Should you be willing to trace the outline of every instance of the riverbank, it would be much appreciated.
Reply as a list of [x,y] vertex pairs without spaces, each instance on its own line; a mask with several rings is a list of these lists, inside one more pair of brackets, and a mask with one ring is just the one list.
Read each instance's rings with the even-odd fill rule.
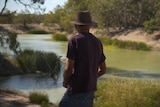
[[[112,29],[110,35],[111,33],[111,38],[116,38],[120,40],[126,41],[127,40],[139,42],[143,42],[146,43],[146,44],[151,46],[153,51],[160,51],[160,31],[156,31],[152,34],[147,34],[144,30],[143,28],[133,28],[135,29],[120,30]],[[28,28],[27,29],[22,27],[21,25],[5,24],[0,24],[0,31],[8,31],[18,33],[26,33],[28,29],[37,29],[44,30],[48,32],[58,31],[57,30],[61,28],[57,25],[51,26],[46,26],[42,24],[36,24],[28,25]],[[99,36],[107,36],[107,34],[105,34],[101,35],[100,32],[102,33],[101,31],[94,28],[90,30],[92,31],[91,32],[96,35]]]
[[127,40],[139,42],[143,42],[150,46],[151,46],[153,51],[160,51],[160,31],[156,31],[152,34],[147,34],[144,30],[143,28],[138,28],[134,29],[130,29],[123,32],[118,33],[113,36],[113,38],[117,38],[117,39],[126,41]]
[[[160,31],[156,31],[152,34],[147,34],[149,33],[145,32],[143,28],[133,28],[135,29],[120,30],[122,31],[117,30],[113,29],[115,30],[111,30],[111,32],[109,36],[114,39],[115,38],[119,39],[117,40],[128,41],[143,42],[152,47],[152,49],[150,50],[155,51],[160,51]],[[97,32],[97,29],[91,29],[91,32],[96,35],[99,36],[107,36],[107,34],[103,34],[99,33],[102,31],[101,30]]]

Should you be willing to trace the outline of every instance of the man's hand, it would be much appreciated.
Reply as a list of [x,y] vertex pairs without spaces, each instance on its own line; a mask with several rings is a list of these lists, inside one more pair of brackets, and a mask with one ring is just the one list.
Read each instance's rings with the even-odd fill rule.
[[67,88],[68,82],[63,81],[65,82],[63,82],[63,87]]
[[99,67],[99,72],[98,70],[97,78],[101,76],[106,73],[106,66],[105,62],[102,62]]
[[63,74],[63,79],[64,79],[63,81],[63,85],[66,89],[69,82],[70,78],[73,73],[73,70],[75,61],[71,59],[67,58],[66,61],[66,63]]

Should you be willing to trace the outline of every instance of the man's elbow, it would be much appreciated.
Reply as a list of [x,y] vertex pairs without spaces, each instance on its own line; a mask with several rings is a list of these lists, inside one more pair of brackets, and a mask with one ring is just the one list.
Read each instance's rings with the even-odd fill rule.
[[105,62],[103,62],[100,67],[101,69],[101,71],[104,75],[106,72],[106,66]]
[[101,72],[104,74],[106,73],[106,66]]

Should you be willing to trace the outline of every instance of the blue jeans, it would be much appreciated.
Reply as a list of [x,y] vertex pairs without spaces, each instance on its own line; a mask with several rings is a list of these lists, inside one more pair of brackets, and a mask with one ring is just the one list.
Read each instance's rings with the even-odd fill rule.
[[71,94],[66,92],[63,97],[61,101],[60,102],[58,107],[93,107],[94,92],[86,93]]

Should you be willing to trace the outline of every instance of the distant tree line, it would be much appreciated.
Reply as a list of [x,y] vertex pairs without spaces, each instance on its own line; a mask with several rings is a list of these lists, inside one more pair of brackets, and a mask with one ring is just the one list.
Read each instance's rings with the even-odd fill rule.
[[[95,0],[89,1],[91,0],[68,0],[64,6],[62,7],[58,5],[52,12],[45,14],[32,14],[28,11],[26,10],[19,13],[7,11],[3,11],[3,15],[5,13],[9,14],[7,17],[3,16],[0,17],[0,23],[11,23],[15,24],[20,23],[26,26],[26,24],[35,23],[40,24],[38,23],[43,23],[47,25],[47,24],[58,23],[65,31],[72,32],[73,28],[73,27],[70,23],[71,20],[74,20],[75,13],[79,10],[88,10],[91,12],[93,19],[94,20],[98,23],[98,27],[107,29],[105,30],[109,32],[109,28],[118,28],[119,30],[124,29],[139,27],[145,27],[146,31],[150,33],[151,33],[155,30],[159,30],[160,28],[160,0],[98,0],[100,1]],[[35,1],[39,1],[41,0],[37,0]]]

